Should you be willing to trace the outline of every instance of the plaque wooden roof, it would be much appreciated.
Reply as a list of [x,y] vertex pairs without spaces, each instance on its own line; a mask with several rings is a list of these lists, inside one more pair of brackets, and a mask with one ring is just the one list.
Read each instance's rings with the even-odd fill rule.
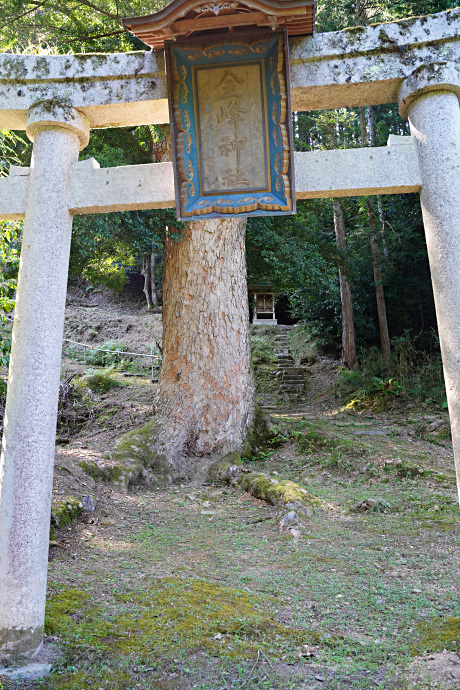
[[240,30],[248,31],[256,27],[279,29],[287,29],[289,36],[312,34],[314,29],[315,0],[212,0],[208,2],[197,0],[174,0],[169,5],[154,14],[122,19],[124,27],[155,50],[163,49],[165,40],[173,40],[177,38],[225,32],[236,33]]

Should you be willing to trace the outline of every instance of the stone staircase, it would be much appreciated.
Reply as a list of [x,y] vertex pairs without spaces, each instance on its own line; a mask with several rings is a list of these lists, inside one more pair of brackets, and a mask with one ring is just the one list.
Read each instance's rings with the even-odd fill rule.
[[274,345],[278,363],[276,375],[278,379],[280,392],[287,398],[289,404],[297,404],[303,401],[307,387],[307,377],[310,372],[306,368],[294,366],[294,360],[290,352],[288,332],[280,332],[275,338]]

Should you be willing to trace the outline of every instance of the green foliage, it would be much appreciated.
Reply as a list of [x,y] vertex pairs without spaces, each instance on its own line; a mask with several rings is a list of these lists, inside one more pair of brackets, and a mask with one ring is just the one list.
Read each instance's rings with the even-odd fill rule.
[[89,370],[85,375],[83,379],[84,385],[90,389],[93,393],[101,394],[105,393],[112,388],[120,386],[122,384],[112,376],[110,371],[101,371]]
[[401,18],[428,14],[443,11],[457,6],[456,0],[399,0],[395,3],[390,0],[369,0],[365,2],[356,2],[352,0],[319,0],[316,15],[316,26],[318,32],[331,31],[373,23],[394,21]]
[[406,331],[401,337],[393,340],[392,352],[390,358],[384,358],[377,348],[371,348],[362,355],[358,368],[353,370],[341,369],[336,384],[337,393],[342,396],[353,406],[383,406],[396,397],[408,397],[429,404],[437,404],[446,409],[447,405],[441,359],[435,337],[432,354],[417,346],[417,341]]
[[[15,294],[19,262],[20,243],[22,227],[22,223],[14,222],[0,221],[0,366],[8,367],[11,348],[11,325],[7,320],[6,315],[13,310],[15,302]],[[0,394],[6,390],[6,383],[0,379]]]
[[252,360],[255,365],[266,363],[272,363],[276,361],[276,355],[274,349],[273,342],[268,337],[262,335],[258,336],[251,336],[251,350]]
[[141,15],[154,12],[162,7],[165,3],[145,0],[100,0],[96,3],[83,0],[76,4],[67,2],[55,3],[51,0],[42,0],[38,2],[26,0],[3,0],[0,13],[1,34],[0,39],[0,51],[4,52],[9,49],[15,52],[57,51],[61,53],[74,52],[124,52],[145,47],[143,43],[124,30],[121,21],[121,17]]
[[[183,225],[177,221],[175,209],[159,209],[152,211],[135,211],[76,216],[74,220],[74,224],[69,271],[71,276],[82,277],[94,283],[102,284],[119,291],[127,281],[127,270],[139,265],[142,255],[150,252],[161,253],[167,228],[171,229],[176,228],[179,233]],[[145,127],[128,128],[97,130],[92,133],[89,146],[85,150],[85,158],[95,157],[103,168],[131,164],[143,164],[152,162],[151,146],[161,137],[161,128]]]
[[[86,360],[88,364],[99,366],[111,366],[119,363],[123,360],[123,356],[121,353],[128,351],[127,345],[121,340],[108,340],[94,347],[99,349],[87,349]],[[107,352],[103,350],[109,350]]]

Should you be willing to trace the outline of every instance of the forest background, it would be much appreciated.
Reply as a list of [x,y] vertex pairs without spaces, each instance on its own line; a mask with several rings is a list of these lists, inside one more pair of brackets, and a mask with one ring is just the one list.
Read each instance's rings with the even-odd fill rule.
[[[417,194],[378,197],[306,200],[299,201],[295,217],[250,218],[247,228],[247,263],[249,284],[266,285],[287,296],[291,315],[305,325],[305,331],[318,345],[341,354],[344,367],[338,384],[346,392],[382,390],[446,406],[435,314],[419,198]],[[142,0],[66,0],[3,0],[0,10],[0,52],[29,54],[110,53],[149,49],[143,43],[122,28],[121,17],[152,13],[165,3]],[[129,271],[138,270],[144,273],[148,308],[154,308],[161,279],[161,259],[166,229],[180,237],[181,226],[173,209],[75,216],[69,275],[120,290],[127,281]],[[389,134],[409,135],[408,123],[399,116],[396,104],[369,107],[293,114],[294,142],[297,151],[386,145]],[[316,17],[317,33],[447,10],[455,7],[455,0],[419,0],[379,1],[319,0]],[[167,126],[146,126],[92,131],[89,145],[82,153],[82,158],[95,157],[102,167],[147,163],[162,160],[167,143]],[[13,309],[23,223],[0,221],[0,308],[7,313]],[[10,164],[29,166],[32,147],[24,132],[0,131],[0,175],[7,175]],[[0,364],[8,365],[10,345],[9,331],[0,320]]]

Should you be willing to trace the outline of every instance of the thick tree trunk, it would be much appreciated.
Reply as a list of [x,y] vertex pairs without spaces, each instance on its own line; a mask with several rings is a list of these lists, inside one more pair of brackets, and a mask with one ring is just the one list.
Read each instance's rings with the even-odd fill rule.
[[141,272],[144,278],[144,285],[143,289],[146,299],[147,304],[147,308],[149,311],[153,308],[154,304],[152,300],[151,291],[151,253],[144,253],[142,259],[142,270]]
[[133,468],[132,474],[139,471],[139,462],[146,470],[142,470],[145,481],[165,481],[190,477],[219,457],[241,449],[254,418],[254,387],[250,361],[249,323],[245,255],[245,219],[215,219],[188,223],[181,240],[167,238],[165,249],[165,271],[163,285],[163,357],[155,416],[145,428],[122,437],[112,458],[118,465]]
[[[163,285],[163,343],[162,362],[155,416],[147,426],[121,438],[112,457],[119,466],[128,468],[126,474],[131,478],[141,474],[145,481],[166,481],[191,477],[220,457],[230,452],[241,450],[249,432],[254,432],[254,384],[250,361],[249,318],[245,253],[246,219],[235,218],[189,222],[180,241],[166,237]],[[152,158],[162,162],[170,157],[169,126],[160,141],[151,140]],[[150,280],[154,279],[154,270],[150,266]]]
[[[379,326],[380,335],[381,351],[385,358],[389,357],[391,351],[385,300],[381,270],[381,254],[377,236],[377,226],[375,206],[375,201],[374,197],[367,197],[366,201],[369,221],[369,236],[370,246],[373,268]],[[364,108],[360,108],[360,113],[361,135],[364,143],[375,143],[375,121],[372,107],[367,108],[370,134],[370,138],[368,137],[367,130],[366,116]]]
[[249,321],[245,258],[245,219],[217,219],[187,223],[187,231],[179,242],[167,238],[165,250],[165,262],[163,316],[163,359],[159,385],[159,407],[156,417],[162,417],[168,430],[168,454],[178,470],[182,469],[178,457],[185,449],[189,455],[224,454],[240,447],[253,416],[253,383],[250,364]]
[[[343,269],[339,265],[339,279],[341,300],[342,318],[342,363],[349,368],[353,368],[356,364],[356,344],[351,285]],[[346,253],[348,249],[345,234],[345,225],[341,203],[338,199],[333,199],[332,202],[334,214],[334,224],[337,246]]]

